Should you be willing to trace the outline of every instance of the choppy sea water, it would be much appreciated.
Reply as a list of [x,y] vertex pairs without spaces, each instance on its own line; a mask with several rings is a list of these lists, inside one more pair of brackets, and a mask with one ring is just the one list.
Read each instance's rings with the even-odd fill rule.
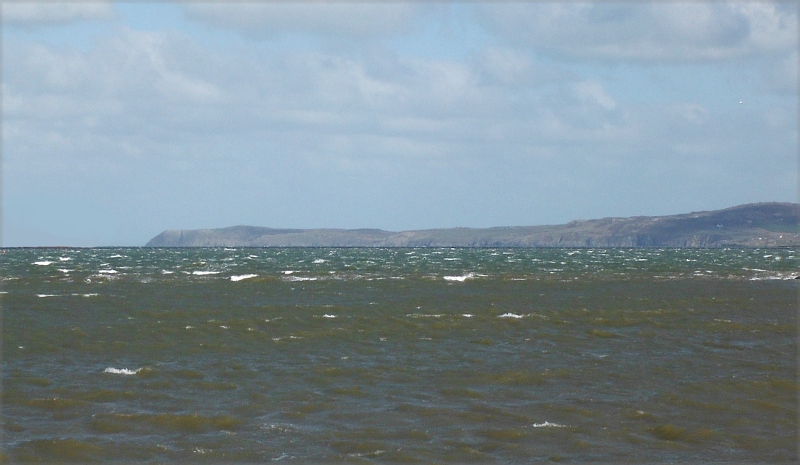
[[10,461],[407,462],[492,462],[579,461],[592,462],[781,461],[798,459],[797,303],[800,249],[706,250],[640,249],[247,249],[177,249],[107,248],[99,249],[5,249],[0,257],[2,313],[3,454]]

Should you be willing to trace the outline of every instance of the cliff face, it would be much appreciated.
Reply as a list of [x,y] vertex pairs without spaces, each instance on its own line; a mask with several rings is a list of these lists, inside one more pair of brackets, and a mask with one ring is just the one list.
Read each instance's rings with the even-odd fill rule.
[[189,230],[167,230],[150,240],[146,247],[203,247],[226,246],[278,247],[309,246],[332,247],[350,246],[361,247],[624,247],[719,247],[732,246],[751,247],[800,245],[800,205],[791,203],[758,203],[739,206],[721,210],[657,217],[606,218],[586,221],[573,221],[565,225],[487,228],[483,229],[458,228],[395,232],[372,229],[343,230],[339,229],[277,229],[248,226],[239,226],[217,229]]

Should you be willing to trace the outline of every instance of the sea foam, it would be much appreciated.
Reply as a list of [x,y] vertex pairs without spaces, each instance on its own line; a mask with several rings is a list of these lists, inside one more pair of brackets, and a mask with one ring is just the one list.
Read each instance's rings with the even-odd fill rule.
[[243,275],[230,276],[231,281],[235,281],[233,282],[240,281],[246,279],[252,278],[258,276],[257,274],[247,274]]
[[475,273],[470,273],[460,276],[444,276],[443,279],[448,281],[452,281],[463,282],[467,279],[470,279],[475,277]]
[[126,375],[134,375],[138,373],[143,368],[139,368],[135,370],[126,369],[126,368],[119,369],[111,367],[107,367],[103,372],[106,373]]
[[535,428],[546,427],[555,427],[559,428],[568,427],[565,425],[555,423],[551,423],[547,421],[546,421],[542,423],[536,423],[532,425],[531,426]]

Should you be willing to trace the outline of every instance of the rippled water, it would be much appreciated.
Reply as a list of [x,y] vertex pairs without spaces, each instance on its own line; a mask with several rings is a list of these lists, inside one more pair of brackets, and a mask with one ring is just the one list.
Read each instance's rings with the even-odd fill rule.
[[108,249],[6,249],[2,255],[3,442],[5,458],[17,461],[222,461],[525,462],[545,460],[588,461],[776,461],[797,459],[797,304],[800,249],[710,250],[626,249]]

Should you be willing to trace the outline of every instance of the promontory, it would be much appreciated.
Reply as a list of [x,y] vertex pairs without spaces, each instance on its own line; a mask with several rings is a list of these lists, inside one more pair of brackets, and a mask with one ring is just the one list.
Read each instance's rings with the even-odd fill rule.
[[589,220],[578,220],[559,225],[431,229],[395,232],[376,229],[280,229],[252,226],[236,226],[214,229],[182,230],[166,230],[149,241],[146,247],[436,247],[690,247],[697,248],[720,247],[771,247],[800,245],[800,204],[771,202],[748,204],[720,210],[695,212],[679,215],[661,216],[612,217]]

